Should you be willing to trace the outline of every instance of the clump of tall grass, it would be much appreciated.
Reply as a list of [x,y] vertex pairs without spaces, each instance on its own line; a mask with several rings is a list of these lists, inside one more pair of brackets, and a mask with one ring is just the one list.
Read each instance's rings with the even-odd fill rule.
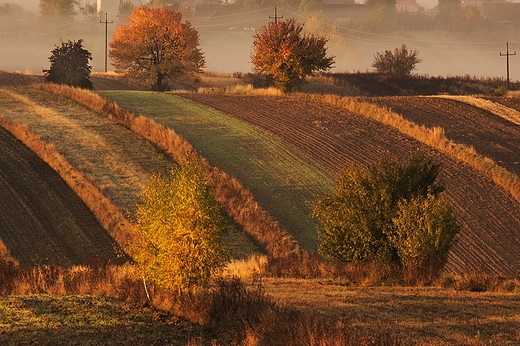
[[265,271],[268,264],[268,260],[267,256],[263,255],[252,255],[246,259],[236,259],[231,261],[224,270],[223,273],[224,276],[235,277],[243,279],[249,279],[254,277],[257,275],[263,275]]
[[483,273],[469,273],[461,275],[443,276],[439,279],[437,284],[442,287],[449,289],[453,289],[457,291],[482,292],[493,292],[516,293],[520,293],[520,279],[514,278],[506,279]]
[[431,128],[418,125],[405,119],[400,115],[386,108],[352,98],[329,95],[323,96],[315,95],[311,97],[317,101],[323,102],[344,108],[354,113],[359,114],[387,125],[393,127],[402,133],[409,136],[446,154],[465,163],[478,170],[490,178],[498,185],[502,187],[512,195],[516,200],[520,201],[520,179],[515,175],[498,165],[492,160],[477,153],[473,147],[459,144],[445,137],[443,129],[435,127]]
[[267,96],[280,96],[284,94],[282,91],[273,87],[263,88],[256,88],[250,84],[245,85],[237,85],[222,87],[204,87],[198,88],[197,93],[215,94],[236,95],[244,95]]
[[230,74],[205,73],[198,76],[197,79],[198,84],[202,87],[220,87],[218,88],[227,87],[231,87],[236,85],[240,85],[244,83],[241,79],[237,78]]

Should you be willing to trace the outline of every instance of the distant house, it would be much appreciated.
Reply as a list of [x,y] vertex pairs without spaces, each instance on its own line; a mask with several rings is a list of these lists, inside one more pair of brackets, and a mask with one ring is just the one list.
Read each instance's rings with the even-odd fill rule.
[[396,10],[399,12],[415,13],[419,13],[420,11],[420,6],[418,5],[416,0],[396,0]]

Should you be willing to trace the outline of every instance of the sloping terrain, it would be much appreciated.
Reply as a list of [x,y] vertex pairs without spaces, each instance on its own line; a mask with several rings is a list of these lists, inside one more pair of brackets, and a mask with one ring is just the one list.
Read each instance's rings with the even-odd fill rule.
[[[122,211],[132,213],[139,198],[142,187],[152,173],[166,173],[174,163],[170,157],[142,137],[106,117],[91,111],[67,98],[32,88],[22,89],[0,89],[0,114],[13,122],[26,125],[30,131],[40,136],[48,143],[52,143],[58,152],[65,157],[75,167],[83,172],[94,185]],[[56,244],[60,244],[62,235],[47,228],[47,233],[34,231],[32,237],[20,237],[19,244],[8,243],[7,237],[0,228],[0,236],[14,255],[13,246],[24,248],[35,247],[35,251],[45,252],[50,250],[40,246],[40,242],[34,240],[45,234]],[[226,241],[233,257],[243,256],[257,250],[243,234],[235,230],[230,232]],[[49,210],[45,213],[33,211],[36,218],[48,218]],[[5,215],[9,223],[17,215],[8,211]],[[105,247],[99,246],[99,252],[115,242],[110,237]],[[18,233],[32,230],[26,225],[22,225]],[[20,186],[20,193],[24,193],[30,186]],[[75,240],[78,247],[87,246],[79,240]],[[6,184],[10,188],[11,178],[6,178]],[[56,258],[60,257],[60,251],[54,251]],[[27,260],[34,264],[40,264],[35,260]],[[55,220],[55,224],[61,224],[59,220]],[[33,184],[38,185],[37,179]]]
[[28,148],[2,127],[0,129],[0,237],[11,251],[11,255],[21,263],[73,265],[78,264],[93,264],[102,262],[121,263],[117,250],[118,246],[105,229],[101,227],[94,216],[83,202],[61,178],[57,173]]
[[376,163],[382,156],[395,156],[405,158],[417,150],[428,153],[442,164],[439,182],[446,187],[445,198],[453,206],[455,214],[462,227],[448,260],[446,271],[456,273],[484,272],[497,275],[512,276],[520,276],[520,204],[501,188],[496,185],[488,178],[468,166],[401,134],[395,130],[363,117],[332,106],[315,102],[305,98],[213,95],[207,94],[182,94],[182,96],[214,108],[272,132],[322,164],[333,172],[339,174],[351,164],[367,165]]
[[260,128],[255,127],[227,115],[174,95],[145,92],[114,92],[108,91],[97,93],[114,101],[125,110],[137,114],[142,114],[168,128],[173,129],[194,147],[197,151],[213,165],[239,181],[282,227],[298,240],[299,244],[309,251],[314,251],[317,243],[316,225],[309,217],[313,201],[320,195],[332,192],[334,182],[329,172],[312,160],[284,142],[278,137]]
[[440,127],[444,129],[446,137],[458,143],[474,147],[478,153],[492,159],[498,164],[520,177],[520,126],[486,110],[452,99],[433,97],[381,97],[379,98],[371,98],[367,100],[390,109],[415,123],[429,127]]

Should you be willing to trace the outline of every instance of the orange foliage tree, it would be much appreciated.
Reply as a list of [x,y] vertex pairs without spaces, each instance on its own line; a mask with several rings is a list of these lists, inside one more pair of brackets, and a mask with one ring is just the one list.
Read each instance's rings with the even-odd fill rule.
[[255,35],[251,57],[255,72],[264,73],[272,77],[276,87],[285,92],[298,90],[305,81],[306,76],[311,75],[317,71],[325,71],[331,68],[334,63],[334,56],[327,56],[327,50],[325,46],[328,40],[322,36],[311,34],[303,34],[303,24],[297,23],[295,19],[289,19],[278,23],[271,22]]
[[199,47],[199,35],[189,22],[182,22],[182,13],[163,8],[152,9],[145,7],[139,7],[134,10],[125,25],[117,27],[111,42],[109,54],[116,72],[144,78],[158,91],[164,91],[167,86],[167,80],[185,75],[197,73],[205,64],[204,55]]

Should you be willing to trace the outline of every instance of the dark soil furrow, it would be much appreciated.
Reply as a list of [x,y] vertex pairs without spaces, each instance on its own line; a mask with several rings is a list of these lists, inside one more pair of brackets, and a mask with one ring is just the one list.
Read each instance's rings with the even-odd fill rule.
[[22,263],[71,265],[76,264],[93,264],[103,262],[120,263],[116,243],[100,225],[85,204],[53,170],[28,148],[2,127],[0,127],[0,203],[0,237],[11,251],[11,255]]
[[479,154],[491,158],[498,164],[513,173],[520,176],[520,126],[512,123],[498,116],[487,111],[459,101],[442,98],[428,97],[382,97],[366,99],[369,101],[388,108],[400,114],[405,118],[418,124],[430,127],[440,127],[444,129],[446,137],[458,143],[474,147]]
[[[439,182],[446,187],[445,197],[452,206],[461,226],[461,231],[453,248],[446,267],[446,271],[456,273],[483,272],[497,275],[512,276],[520,276],[520,204],[490,179],[474,169],[400,133],[393,129],[371,120],[335,107],[311,101],[303,97],[261,97],[197,94],[183,94],[183,96],[205,105],[215,108],[232,116],[262,127],[279,136],[332,171],[339,174],[350,164],[370,165],[375,163],[384,156],[389,156],[406,158],[412,153],[419,150],[431,156],[442,164]],[[481,113],[474,107],[462,107],[467,112]],[[432,99],[427,102],[435,102],[440,99]]]

